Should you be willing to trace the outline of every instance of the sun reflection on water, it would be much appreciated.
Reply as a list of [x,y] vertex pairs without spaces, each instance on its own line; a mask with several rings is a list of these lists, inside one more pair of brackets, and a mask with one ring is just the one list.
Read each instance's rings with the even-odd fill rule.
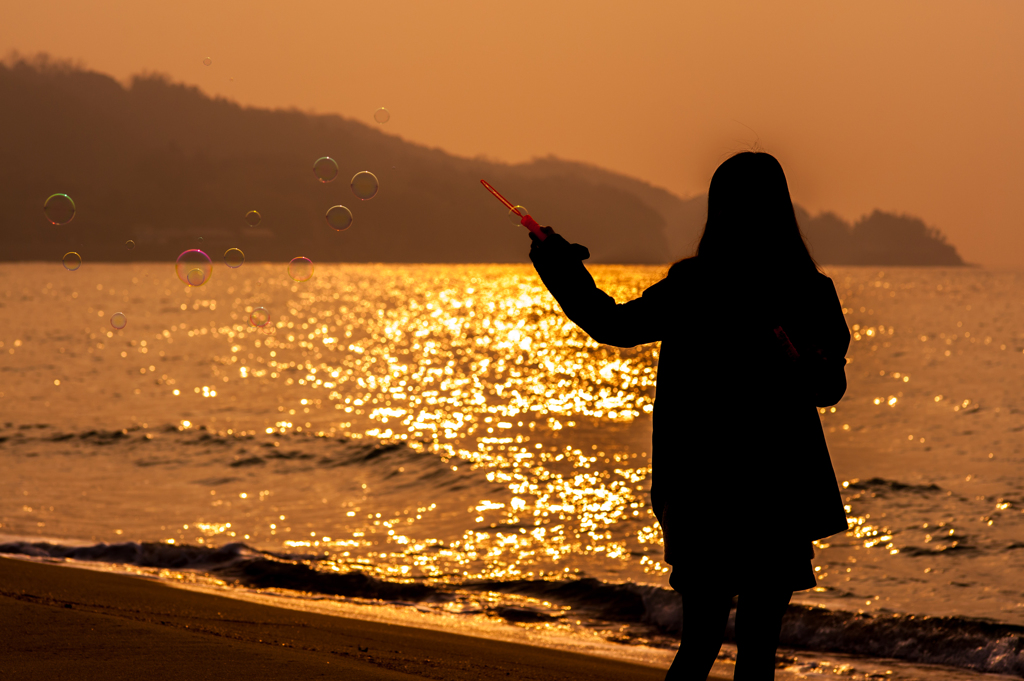
[[[462,537],[434,538],[417,531],[436,499],[415,499],[417,511],[387,519],[351,519],[347,533],[310,531],[303,539],[276,523],[263,527],[291,549],[306,549],[390,578],[420,576],[436,578],[502,578],[578,571],[574,556],[627,564],[645,573],[661,573],[667,568],[644,554],[652,547],[660,557],[660,533],[644,499],[650,469],[647,454],[598,450],[601,427],[626,428],[652,411],[658,345],[622,350],[598,344],[567,320],[536,276],[524,266],[408,267],[323,265],[315,278],[298,287],[281,275],[251,267],[247,278],[237,273],[224,299],[192,299],[193,311],[231,307],[234,323],[176,330],[161,337],[210,335],[225,345],[213,358],[214,382],[242,381],[278,396],[278,417],[266,425],[263,435],[313,434],[325,437],[374,438],[439,458],[452,471],[480,472],[486,481],[504,489],[501,497],[467,503]],[[631,299],[663,275],[663,268],[603,268],[597,273],[602,287],[620,300]],[[271,311],[267,329],[255,331],[246,321],[257,306]],[[205,523],[204,537],[224,536],[225,523]],[[218,392],[205,384],[195,394],[215,398]]]

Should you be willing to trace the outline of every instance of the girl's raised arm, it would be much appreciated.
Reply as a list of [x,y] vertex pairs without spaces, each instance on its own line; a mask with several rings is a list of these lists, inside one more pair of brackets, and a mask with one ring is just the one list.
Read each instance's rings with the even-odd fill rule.
[[531,234],[533,242],[530,256],[541,278],[568,317],[596,341],[613,346],[626,347],[662,340],[666,324],[668,281],[663,280],[646,289],[641,297],[623,304],[617,304],[612,297],[600,290],[582,261],[589,257],[589,251],[583,246],[569,243],[549,227],[543,227],[546,238],[543,242]]

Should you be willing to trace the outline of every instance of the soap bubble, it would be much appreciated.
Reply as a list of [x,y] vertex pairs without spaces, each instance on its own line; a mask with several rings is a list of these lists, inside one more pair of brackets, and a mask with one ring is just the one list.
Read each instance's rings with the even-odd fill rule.
[[338,165],[332,158],[324,156],[316,160],[313,167],[314,172],[317,178],[323,183],[328,183],[334,180],[338,173]]
[[198,243],[201,244],[203,243],[204,239],[201,235],[197,239]]
[[121,330],[125,327],[127,323],[127,319],[125,315],[121,312],[117,312],[112,315],[110,319],[110,323],[113,328],[117,330]]
[[136,245],[134,241],[132,240],[127,240],[125,244],[126,247],[129,251],[134,249]]
[[200,286],[210,279],[213,270],[212,261],[206,253],[198,249],[189,249],[180,254],[175,265],[175,272],[180,281],[189,286]]
[[353,216],[351,212],[347,207],[341,205],[337,205],[330,208],[326,214],[326,219],[329,226],[337,231],[344,231],[353,223]]
[[44,204],[44,212],[48,220],[55,225],[61,225],[66,224],[72,220],[76,212],[76,208],[74,202],[68,195],[61,193],[56,193],[48,197]]
[[62,263],[65,268],[70,271],[75,271],[81,266],[82,262],[81,256],[76,252],[67,252],[63,257]]
[[268,311],[263,307],[256,307],[249,316],[249,321],[252,326],[259,327],[266,327],[270,321],[270,316]]
[[239,248],[229,248],[224,255],[224,261],[227,266],[233,269],[240,267],[244,262],[244,254]]
[[212,59],[209,57],[207,57],[203,59],[203,64],[206,66],[210,66],[212,63]]
[[245,218],[247,223],[252,227],[256,227],[260,223],[261,219],[261,214],[255,210],[251,210],[246,214]]
[[386,108],[382,107],[374,111],[374,118],[377,123],[382,124],[389,122],[390,117],[390,112]]
[[521,225],[522,218],[516,214],[515,210],[518,210],[524,217],[530,214],[529,213],[528,209],[521,205],[517,205],[513,210],[509,210],[508,217],[511,222],[516,225]]
[[305,257],[296,257],[289,262],[288,269],[288,273],[291,278],[298,282],[304,282],[310,279],[313,275],[314,270],[312,261]]
[[369,200],[375,196],[379,188],[379,184],[376,176],[372,173],[368,171],[362,171],[353,176],[351,183],[351,187],[354,194],[362,200]]

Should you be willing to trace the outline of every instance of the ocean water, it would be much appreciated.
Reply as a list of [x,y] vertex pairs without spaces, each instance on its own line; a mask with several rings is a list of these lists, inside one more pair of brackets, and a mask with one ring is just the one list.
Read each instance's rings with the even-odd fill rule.
[[[681,616],[678,599],[668,588],[660,535],[646,497],[658,345],[619,349],[596,344],[566,319],[528,266],[416,266],[317,264],[313,279],[297,284],[280,264],[218,265],[203,287],[183,287],[170,264],[87,264],[71,273],[55,262],[0,265],[0,552],[133,571],[163,579],[257,596],[417,613],[445,626],[464,620],[528,632],[533,639],[593,641],[657,665],[670,658]],[[1024,676],[1024,272],[930,268],[835,268],[831,271],[854,336],[849,355],[849,390],[839,406],[821,413],[852,529],[816,546],[817,589],[797,594],[784,626],[780,670],[793,676],[960,678],[979,672]],[[664,267],[592,267],[600,286],[625,301],[664,275]],[[720,406],[734,414],[737,429],[765,395]],[[260,330],[246,321],[255,307],[266,307],[273,323]],[[108,320],[117,311],[127,316],[126,328],[115,331]]]

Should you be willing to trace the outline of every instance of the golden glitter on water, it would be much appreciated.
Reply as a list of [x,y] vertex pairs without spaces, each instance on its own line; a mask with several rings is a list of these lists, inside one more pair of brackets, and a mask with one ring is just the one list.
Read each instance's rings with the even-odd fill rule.
[[[358,504],[345,519],[347,531],[302,528],[271,520],[262,530],[289,547],[323,550],[340,562],[381,576],[452,580],[573,574],[585,559],[662,575],[668,567],[660,563],[660,530],[644,499],[651,468],[646,454],[583,448],[577,429],[626,427],[653,410],[657,345],[621,350],[597,344],[565,318],[534,273],[523,266],[428,266],[322,265],[316,277],[297,287],[284,275],[236,279],[232,294],[249,308],[240,322],[210,330],[229,343],[230,354],[222,359],[236,378],[280,396],[279,415],[259,437],[305,434],[367,438],[402,444],[446,466],[454,481],[464,474],[484,478],[494,491],[466,504],[458,535],[441,540],[418,529],[445,499],[416,496],[409,509],[378,518]],[[597,274],[604,289],[625,301],[664,274],[660,268],[605,268]],[[288,315],[274,325],[262,308],[272,299]],[[276,332],[267,337],[249,325],[264,322]],[[213,299],[191,306],[216,308],[221,302]],[[207,331],[188,328],[189,336]]]

